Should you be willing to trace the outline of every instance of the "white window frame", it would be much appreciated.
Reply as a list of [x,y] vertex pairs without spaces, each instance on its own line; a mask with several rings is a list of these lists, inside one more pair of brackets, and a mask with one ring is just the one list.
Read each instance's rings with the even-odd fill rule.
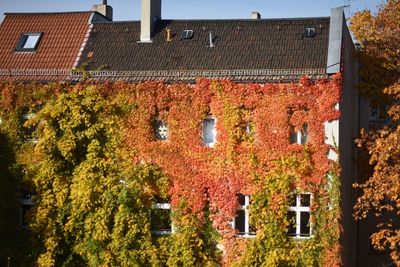
[[[248,195],[243,195],[245,199],[245,204],[243,205],[238,204],[237,211],[244,211],[245,213],[245,220],[244,224],[245,226],[245,230],[244,234],[238,233],[237,235],[241,237],[249,238],[253,238],[255,237],[255,233],[252,233],[250,229],[250,218],[249,214],[250,196]],[[235,220],[236,216],[232,221],[232,227],[235,231],[236,229]]]
[[[25,125],[25,122],[31,119],[36,117],[36,114],[34,113],[28,112],[30,113],[27,113],[23,114],[22,118]],[[24,140],[29,143],[33,143],[35,144],[39,142],[38,138],[28,138]],[[33,130],[36,131],[36,129]],[[37,129],[37,126],[36,127]]]
[[[202,127],[202,138],[203,143],[206,147],[210,147],[210,148],[214,147],[214,146],[217,142],[217,130],[216,128],[217,124],[217,120],[215,116],[209,115],[210,116],[206,116],[203,120]],[[205,129],[206,131],[205,124],[205,120],[210,120],[210,119],[214,120],[213,137],[213,142],[206,143],[205,136],[206,138]]]
[[[296,231],[296,235],[291,235],[292,238],[299,239],[308,239],[312,237],[312,235],[313,229],[310,221],[311,217],[311,208],[313,197],[312,193],[307,192],[303,192],[305,193],[296,193],[296,206],[289,206],[288,211],[290,211],[295,212],[296,216],[295,227]],[[305,236],[306,235],[301,235],[301,212],[308,212],[309,214],[309,226],[310,228],[309,235]],[[310,195],[310,205],[307,207],[302,207],[301,204],[301,195]]]
[[[153,203],[152,205],[152,209],[169,210],[171,210],[171,206],[170,203],[165,203],[165,202],[163,203]],[[169,235],[174,233],[174,227],[171,221],[171,230],[151,230],[152,233],[156,235]]]

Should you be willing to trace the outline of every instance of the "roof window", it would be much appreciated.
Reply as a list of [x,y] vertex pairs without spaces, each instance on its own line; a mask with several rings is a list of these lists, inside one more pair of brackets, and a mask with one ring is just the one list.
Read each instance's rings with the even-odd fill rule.
[[34,51],[36,50],[42,35],[42,33],[38,32],[34,32],[32,33],[23,33],[17,45],[16,51]]
[[185,40],[192,39],[193,35],[193,30],[184,30],[181,35],[181,39]]
[[305,38],[314,38],[316,34],[316,32],[315,28],[311,27],[307,27],[309,28],[305,28],[304,35]]

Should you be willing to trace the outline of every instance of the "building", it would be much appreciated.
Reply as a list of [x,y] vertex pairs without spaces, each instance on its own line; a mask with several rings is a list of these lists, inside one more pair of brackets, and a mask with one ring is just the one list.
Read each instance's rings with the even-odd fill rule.
[[[354,140],[358,136],[359,124],[359,99],[355,86],[357,82],[357,65],[353,57],[355,49],[346,24],[342,8],[332,8],[330,17],[289,19],[261,19],[261,15],[256,12],[252,13],[251,19],[233,20],[163,20],[161,14],[161,0],[142,0],[142,21],[112,22],[112,9],[104,0],[102,5],[95,5],[92,11],[64,13],[7,13],[0,27],[0,81],[32,81],[45,82],[58,81],[79,82],[83,77],[98,82],[123,81],[131,83],[158,81],[168,84],[181,83],[194,84],[201,77],[213,80],[229,80],[238,84],[282,84],[288,86],[299,83],[301,77],[306,76],[312,81],[332,81],[341,74],[341,100],[336,103],[336,111],[340,112],[340,118],[324,122],[318,126],[323,128],[325,143],[330,147],[325,155],[330,161],[340,163],[342,233],[340,242],[343,248],[342,259],[344,266],[363,266],[376,256],[372,254],[361,255],[363,243],[357,244],[358,228],[352,216],[356,195],[351,185],[355,182],[356,172],[353,162],[355,157]],[[310,203],[305,211],[300,209],[301,196],[297,196],[296,203],[288,209],[296,218],[296,223],[291,230],[294,237],[312,236],[311,229],[302,223],[299,212],[310,213]],[[247,212],[250,197],[245,194],[239,202],[239,209],[242,213],[233,224],[238,231],[248,236],[251,232]],[[211,148],[217,140],[215,129],[216,120],[213,116],[204,119],[203,142]],[[292,144],[305,144],[307,128],[297,129],[289,129]],[[168,138],[166,123],[160,120],[156,125],[157,137],[162,140]],[[170,209],[169,203],[157,203],[156,209]],[[302,194],[310,202],[311,194]],[[329,84],[325,89],[331,89]]]

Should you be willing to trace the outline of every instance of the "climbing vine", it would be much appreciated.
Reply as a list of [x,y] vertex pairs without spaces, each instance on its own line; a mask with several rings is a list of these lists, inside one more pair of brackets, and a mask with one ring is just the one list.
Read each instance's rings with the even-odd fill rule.
[[[221,264],[228,266],[275,266],[340,266],[341,251],[339,243],[340,228],[338,164],[326,158],[329,150],[334,148],[325,143],[324,122],[339,119],[340,113],[335,107],[340,100],[341,76],[337,75],[327,79],[315,81],[305,78],[296,83],[277,84],[265,83],[236,83],[228,80],[216,81],[201,78],[194,84],[168,84],[160,82],[150,82],[131,84],[121,82],[100,84],[54,85],[1,84],[1,116],[5,121],[2,126],[18,140],[21,131],[10,117],[17,120],[24,110],[38,108],[38,117],[45,121],[53,112],[45,104],[78,91],[94,90],[101,98],[102,110],[110,104],[115,107],[113,124],[101,123],[92,130],[102,127],[119,133],[122,137],[106,148],[117,162],[123,160],[133,166],[156,166],[163,174],[155,177],[167,177],[168,183],[163,178],[145,179],[136,173],[130,172],[135,185],[140,185],[149,193],[132,195],[126,201],[140,200],[140,215],[147,209],[151,211],[151,203],[157,197],[170,199],[174,232],[169,236],[157,236],[149,232],[149,219],[142,215],[137,223],[143,227],[147,236],[153,236],[140,247],[127,245],[126,250],[148,250],[146,264],[175,266],[213,266]],[[287,217],[288,199],[293,194],[306,192],[312,195],[310,224],[312,228],[311,238],[298,240],[288,236],[290,221]],[[250,195],[251,201],[249,208],[251,225],[256,228],[256,235],[252,238],[239,237],[231,225],[238,206],[238,194]],[[92,236],[81,232],[78,236],[86,241],[72,247],[82,260],[98,264],[107,261],[107,254],[96,254],[85,246],[91,245],[91,249],[102,250],[111,249],[105,244],[93,247]],[[203,121],[208,115],[216,119],[216,143],[212,148],[203,144]],[[36,163],[22,156],[27,181],[37,181],[39,175],[33,164],[39,163],[46,157],[36,157]],[[163,121],[167,126],[169,137],[165,140],[158,140],[155,130],[156,121]],[[308,141],[304,144],[290,143],[292,132],[308,132]],[[119,211],[115,216],[123,216],[128,222],[133,213]],[[70,217],[80,221],[86,215],[78,215],[69,208]],[[116,185],[110,188],[111,192],[121,195],[122,186]],[[104,261],[97,262],[88,255],[100,255]],[[124,207],[122,203],[106,202],[111,207]],[[47,133],[39,126],[39,141]],[[118,242],[111,238],[103,238],[101,242]],[[103,164],[104,172],[114,169]],[[77,232],[70,226],[68,236]],[[91,157],[100,157],[104,152],[97,155],[90,152]],[[117,149],[125,152],[113,155]],[[40,183],[33,183],[33,187],[41,187]],[[123,164],[118,168],[129,168]],[[113,179],[120,179],[112,173]],[[77,171],[82,168],[79,162]],[[18,154],[28,150],[24,148]],[[39,215],[33,214],[33,220]],[[70,240],[65,245],[72,244]],[[87,124],[79,126],[85,128]]]

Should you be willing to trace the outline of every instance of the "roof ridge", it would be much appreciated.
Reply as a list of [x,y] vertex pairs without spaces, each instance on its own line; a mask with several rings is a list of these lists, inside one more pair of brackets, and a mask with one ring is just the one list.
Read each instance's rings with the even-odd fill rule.
[[[313,19],[319,20],[323,19],[324,20],[328,20],[331,18],[329,17],[305,17],[301,18],[278,18],[256,19],[162,19],[158,22],[213,22],[252,22],[257,23],[262,22],[283,21],[301,21]],[[122,21],[103,21],[95,22],[95,24],[111,24],[136,23],[140,23],[140,20],[126,20]]]
[[262,21],[266,21],[285,20],[299,20],[318,19],[328,19],[331,17],[327,16],[321,16],[319,17],[305,17],[285,18],[264,18],[260,19],[242,18],[222,19],[161,19],[161,21],[255,21],[253,22]]

